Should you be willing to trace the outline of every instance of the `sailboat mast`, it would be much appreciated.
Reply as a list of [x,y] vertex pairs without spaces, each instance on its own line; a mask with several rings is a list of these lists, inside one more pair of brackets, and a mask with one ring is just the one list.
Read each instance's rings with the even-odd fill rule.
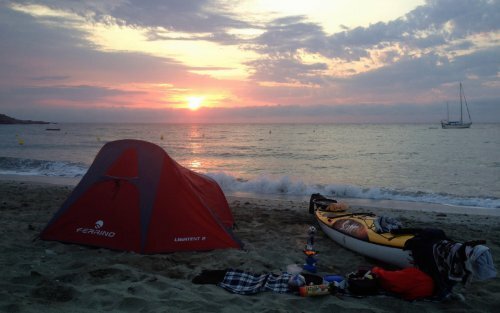
[[464,91],[462,89],[463,99],[464,100],[468,115],[469,119],[469,122],[472,122],[471,115],[470,117],[470,112],[468,108],[467,99],[466,99]]
[[460,82],[459,94],[460,100],[460,122],[463,122],[463,118],[462,107],[463,106],[462,101],[462,83]]

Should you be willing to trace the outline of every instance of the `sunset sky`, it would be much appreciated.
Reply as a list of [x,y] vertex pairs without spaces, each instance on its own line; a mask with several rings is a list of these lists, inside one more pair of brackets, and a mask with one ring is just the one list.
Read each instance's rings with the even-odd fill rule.
[[59,122],[343,122],[369,123],[390,122],[437,122],[446,116],[446,103],[449,102],[452,118],[457,116],[458,83],[463,82],[473,122],[500,122],[500,1],[496,0],[344,0],[319,0],[297,1],[288,0],[198,1],[181,0],[49,1],[0,1],[0,113],[22,119],[38,119]]

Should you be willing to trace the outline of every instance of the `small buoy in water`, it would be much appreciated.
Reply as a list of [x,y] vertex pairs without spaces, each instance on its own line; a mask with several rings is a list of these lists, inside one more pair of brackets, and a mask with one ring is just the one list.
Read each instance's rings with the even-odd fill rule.
[[97,141],[101,141],[100,137],[96,137],[96,139]]
[[160,138],[162,140],[164,140],[164,136],[162,134]]
[[18,138],[18,144],[20,145],[24,145],[24,140],[20,138]]

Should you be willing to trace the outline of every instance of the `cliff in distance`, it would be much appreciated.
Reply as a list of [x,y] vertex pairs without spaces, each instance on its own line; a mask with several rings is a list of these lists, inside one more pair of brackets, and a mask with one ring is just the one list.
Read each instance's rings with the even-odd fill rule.
[[0,114],[0,124],[51,124],[48,122],[42,121],[22,120],[16,119],[3,114]]

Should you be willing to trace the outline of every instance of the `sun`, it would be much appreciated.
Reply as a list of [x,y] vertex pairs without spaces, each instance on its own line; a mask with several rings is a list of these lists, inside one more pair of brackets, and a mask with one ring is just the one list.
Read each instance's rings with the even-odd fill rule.
[[193,97],[188,97],[187,102],[188,100],[188,107],[189,109],[194,111],[200,108],[202,103],[204,99],[204,97],[199,97],[191,96]]

